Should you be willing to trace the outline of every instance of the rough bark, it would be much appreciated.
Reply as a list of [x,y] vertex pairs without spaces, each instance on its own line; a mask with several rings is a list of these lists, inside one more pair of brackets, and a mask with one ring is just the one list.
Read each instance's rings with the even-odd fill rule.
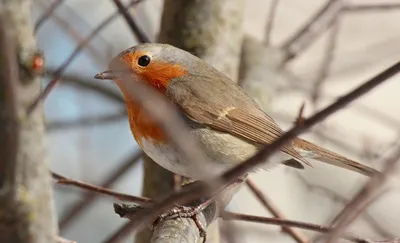
[[[200,57],[204,60],[236,81],[238,76],[242,37],[242,22],[244,6],[244,0],[205,0],[201,1],[189,0],[165,0],[158,42],[164,43],[168,43],[188,51]],[[158,225],[153,235],[152,242],[170,242],[175,235],[185,235],[190,238],[179,238],[184,242],[196,242],[200,240],[198,229],[192,220],[166,220]],[[167,181],[172,183],[172,174],[166,172],[152,161],[145,166],[154,168],[150,170],[145,170],[145,180],[153,181],[155,177],[160,182],[153,185],[145,184],[143,191],[144,195],[149,196],[157,196],[168,191],[161,188],[159,183],[165,185]],[[214,221],[208,228],[207,233],[208,237],[207,242],[219,242],[219,232],[218,221]],[[151,234],[147,231],[139,234],[136,240],[140,243],[149,242]],[[214,220],[215,215],[207,216],[212,218],[210,222]],[[173,190],[172,185],[167,190]],[[230,194],[226,197],[230,197],[234,194]],[[153,191],[152,195],[148,194]],[[204,215],[199,216],[204,218]]]
[[[157,164],[146,155],[143,155],[143,162],[144,171],[142,195],[146,197],[152,198],[156,198],[167,194],[173,190],[173,173],[165,169]],[[150,240],[152,233],[151,229],[146,228],[137,234],[135,243],[146,243],[150,242]]]
[[36,52],[36,45],[30,22],[30,1],[24,0],[0,0],[0,7],[0,148],[0,242],[27,243],[52,243],[56,241],[56,222],[53,212],[53,205],[50,180],[47,163],[45,156],[43,140],[44,126],[43,111],[41,106],[28,116],[26,112],[28,106],[40,91],[40,79],[30,76],[20,63],[28,63],[32,54]]

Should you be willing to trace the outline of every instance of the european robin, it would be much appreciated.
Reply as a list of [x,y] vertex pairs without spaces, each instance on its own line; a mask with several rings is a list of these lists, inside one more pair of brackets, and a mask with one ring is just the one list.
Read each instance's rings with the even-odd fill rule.
[[[126,101],[131,131],[138,144],[148,156],[161,166],[177,174],[194,179],[199,179],[197,173],[181,159],[177,151],[168,140],[166,135],[134,100],[128,92],[132,87],[132,82],[145,82],[167,97],[171,102],[177,106],[192,135],[216,167],[216,173],[234,166],[255,154],[263,145],[271,143],[283,134],[283,131],[271,117],[260,109],[258,105],[243,89],[222,73],[218,71],[201,59],[181,49],[165,44],[141,44],[128,49],[119,54],[110,62],[109,70],[95,75],[96,79],[112,79],[119,87]],[[376,170],[339,155],[300,138],[296,138],[290,142],[271,158],[268,164],[276,164],[280,163],[297,168],[303,168],[303,164],[309,164],[306,159],[314,159],[360,173],[368,176],[376,172]],[[117,72],[121,71],[121,64],[126,66],[132,78],[127,80],[118,79]]]

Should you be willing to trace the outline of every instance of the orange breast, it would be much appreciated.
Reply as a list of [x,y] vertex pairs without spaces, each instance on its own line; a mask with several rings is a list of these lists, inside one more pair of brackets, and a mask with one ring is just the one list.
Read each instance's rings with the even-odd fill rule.
[[164,143],[167,141],[167,137],[163,130],[148,116],[145,110],[138,106],[135,102],[129,101],[128,103],[127,101],[128,116],[131,130],[134,137],[138,144],[142,147],[141,142],[141,138],[151,139],[160,143]]

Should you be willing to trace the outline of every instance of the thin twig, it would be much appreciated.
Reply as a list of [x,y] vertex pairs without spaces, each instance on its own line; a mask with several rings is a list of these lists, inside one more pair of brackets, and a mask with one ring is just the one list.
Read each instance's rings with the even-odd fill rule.
[[[67,213],[61,218],[59,222],[59,226],[61,231],[75,218],[89,206],[96,199],[97,195],[91,191],[87,191],[83,196],[83,200],[71,206]],[[120,178],[133,166],[139,161],[142,156],[142,152],[138,152],[132,156],[130,156],[127,160],[122,162],[114,171],[110,173],[107,177],[100,185],[101,188],[109,188]]]
[[[281,211],[272,203],[270,199],[265,196],[262,192],[255,184],[251,179],[247,179],[246,182],[247,185],[255,196],[264,206],[275,218],[285,219],[285,217]],[[283,226],[281,231],[285,232],[291,236],[296,242],[301,243],[309,242],[309,240],[307,236],[296,230],[289,227]]]
[[400,71],[400,62],[397,62],[357,88],[346,95],[340,98],[335,102],[326,108],[317,113],[308,119],[305,120],[303,124],[295,126],[271,144],[267,145],[253,156],[247,160],[214,179],[209,180],[207,184],[202,183],[198,183],[189,190],[182,189],[181,193],[171,193],[171,195],[161,201],[154,203],[148,211],[137,215],[137,220],[133,223],[135,228],[144,226],[149,220],[154,218],[164,211],[169,209],[177,203],[185,203],[191,200],[194,200],[208,193],[212,190],[218,189],[224,184],[233,180],[233,178],[237,178],[265,161],[268,157],[291,139],[305,131],[312,126],[323,120],[337,111],[341,109],[356,99],[367,93],[371,90],[384,82],[396,74]]
[[379,4],[359,4],[346,6],[343,10],[350,12],[356,12],[375,11],[380,11],[395,10],[399,10],[400,8],[400,4],[398,3],[381,3]]
[[[366,105],[360,103],[356,103],[358,104],[355,104],[353,109],[359,110],[362,113],[370,118],[375,119],[380,121],[378,122],[384,122],[386,125],[391,126],[397,129],[400,127],[400,121],[393,117],[379,110],[371,108]],[[311,89],[302,85],[301,84],[301,80],[297,79],[296,78],[296,83],[292,82],[289,88],[289,86],[288,86],[282,89],[281,92],[287,92],[293,90],[299,90],[307,93],[311,92]],[[333,100],[336,99],[336,96],[330,93],[321,90],[321,97],[324,97],[325,99],[329,99]]]
[[[111,89],[104,86],[97,84],[99,83],[88,81],[92,78],[85,78],[79,75],[77,75],[66,73],[68,74],[63,74],[63,75],[62,79],[63,83],[80,87],[84,89],[85,89],[96,92],[103,95],[105,97],[117,102],[121,104],[125,104],[125,102],[119,91],[115,91]],[[51,69],[47,69],[45,73],[46,76],[50,76],[50,77],[55,75],[55,71]]]
[[336,15],[343,9],[344,5],[344,0],[330,0],[313,16],[291,37],[284,43],[282,44],[281,48],[286,51],[287,55],[286,56],[285,63],[291,60],[313,43],[313,42],[319,34],[330,26],[331,26]]
[[150,38],[146,35],[144,31],[139,28],[139,27],[127,10],[123,5],[120,0],[113,0],[114,3],[124,18],[127,24],[136,38],[137,38],[140,43],[149,43],[151,42]]
[[[27,115],[31,114],[41,101],[45,99],[61,78],[64,72],[67,68],[83,49],[100,31],[110,23],[117,17],[119,16],[119,11],[111,15],[95,28],[88,36],[88,37],[83,40],[70,55],[54,72],[53,78],[36,99],[32,103],[27,110]],[[128,8],[134,6],[143,0],[136,0],[128,4]]]
[[264,42],[265,45],[270,45],[271,41],[271,35],[275,19],[275,17],[277,13],[277,8],[279,1],[280,0],[272,0],[272,1],[270,4],[267,19],[265,27]]
[[[67,21],[62,18],[55,13],[54,12],[51,16],[53,21],[62,29],[73,39],[78,43],[83,41],[84,39],[81,35],[78,30]],[[96,61],[101,64],[99,60],[104,60],[104,56],[106,56],[106,55],[103,50],[99,49],[97,45],[87,45],[86,48],[89,54],[93,56],[92,60]],[[70,12],[66,13],[67,14],[69,18],[73,18],[75,20],[79,20],[79,23],[83,22],[84,23],[88,26],[90,25],[89,24],[85,22],[85,20],[81,18],[80,17],[74,10],[66,6],[62,7]],[[48,1],[46,0],[36,0],[35,3],[40,5],[43,7],[46,5],[43,3]],[[108,45],[109,45],[100,35],[99,37]],[[73,16],[70,15],[73,14]]]
[[65,0],[55,0],[55,1],[50,4],[50,5],[42,15],[37,21],[34,27],[34,32],[35,34],[38,30],[53,13],[64,1]]
[[60,184],[74,186],[78,188],[85,189],[99,194],[111,196],[117,199],[122,201],[133,202],[138,204],[143,205],[149,202],[150,200],[149,198],[141,197],[139,197],[127,194],[121,193],[108,189],[93,185],[80,181],[69,178],[66,177],[56,173],[52,172],[52,177],[57,180],[57,183]]
[[330,243],[337,242],[337,240],[345,230],[365,209],[369,204],[381,194],[382,190],[380,190],[385,184],[388,179],[390,175],[397,171],[396,169],[397,163],[400,158],[400,146],[390,157],[385,164],[385,166],[382,171],[382,173],[375,174],[364,186],[353,198],[339,214],[340,215],[337,219],[336,228],[328,235],[326,243]]
[[334,17],[330,33],[329,32],[328,40],[324,54],[323,60],[319,69],[313,85],[313,89],[311,93],[311,100],[315,110],[316,106],[317,108],[317,103],[319,99],[321,93],[321,89],[329,74],[330,67],[334,57],[334,53],[336,46],[336,42],[338,34],[339,26],[339,21],[340,13],[336,13],[335,17]]
[[84,117],[79,119],[67,121],[69,120],[67,120],[51,121],[47,122],[46,127],[47,131],[51,132],[56,131],[68,129],[72,129],[88,127],[94,126],[111,123],[114,122],[121,120],[124,118],[126,118],[127,114],[126,109],[124,109],[114,114],[108,114],[99,116],[91,117]]
[[[334,201],[342,204],[345,205],[348,203],[349,199],[341,195],[335,191],[323,186],[319,185],[312,184],[306,180],[306,179],[299,175],[295,176],[304,184],[307,189],[307,190],[314,191],[319,191],[330,198]],[[388,238],[394,238],[394,235],[393,235],[383,227],[382,226],[373,216],[367,213],[366,212],[363,216],[365,220],[369,223],[372,228],[382,236]],[[331,222],[335,222],[336,220],[335,219]]]
[[300,107],[299,110],[298,114],[294,123],[294,125],[297,125],[303,123],[305,119],[304,117],[305,103],[306,102],[303,102]]
[[[297,221],[287,220],[288,219],[271,218],[256,216],[243,214],[235,213],[224,211],[220,216],[225,220],[237,220],[249,222],[260,223],[274,225],[299,228],[307,230],[314,231],[322,233],[328,233],[335,229],[333,227],[315,224]],[[374,241],[356,236],[351,234],[345,234],[341,237],[347,240],[358,243],[386,242],[390,242],[393,243],[398,242],[399,239],[396,238],[394,239],[382,241]]]

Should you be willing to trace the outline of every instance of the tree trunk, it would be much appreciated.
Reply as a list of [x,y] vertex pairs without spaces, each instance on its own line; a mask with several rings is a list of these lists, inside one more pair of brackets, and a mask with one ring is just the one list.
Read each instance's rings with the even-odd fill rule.
[[0,7],[0,193],[0,242],[27,243],[54,243],[56,239],[56,220],[53,213],[53,204],[49,172],[43,144],[44,122],[43,110],[40,106],[31,114],[27,115],[27,108],[32,101],[40,92],[40,80],[33,75],[29,75],[28,71],[20,63],[27,63],[36,51],[36,44],[34,39],[30,22],[30,1],[24,0],[0,0]]
[[[244,4],[244,0],[205,0],[201,1],[189,0],[165,0],[164,7],[161,23],[161,28],[158,40],[161,43],[167,43],[188,51],[204,60],[236,81],[238,76],[238,69],[240,61],[240,57],[242,37],[242,23]],[[152,170],[145,169],[145,181],[155,181],[150,178],[163,178],[157,180],[165,185],[168,180],[169,190],[172,190],[172,174],[165,171],[153,162],[144,167],[152,166]],[[151,185],[144,183],[146,186],[143,191],[144,195],[154,197],[166,192],[165,187],[160,187],[160,183]],[[219,232],[218,221],[215,222],[209,226],[207,232],[208,238],[207,242],[219,242]],[[142,243],[150,241],[151,234],[147,231],[138,235],[137,242]],[[182,220],[181,223],[190,230],[193,225],[186,225],[193,222]],[[200,240],[197,233],[195,235],[195,241]],[[196,227],[194,232],[198,232]],[[157,236],[152,238],[154,241]]]

